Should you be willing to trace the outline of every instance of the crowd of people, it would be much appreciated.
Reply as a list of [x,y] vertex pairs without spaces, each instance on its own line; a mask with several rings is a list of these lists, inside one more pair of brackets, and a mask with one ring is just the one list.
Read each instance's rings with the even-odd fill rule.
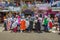
[[[19,15],[15,15],[17,16],[12,16],[4,17],[4,31],[19,32],[29,32],[33,31],[38,33],[42,33],[42,31],[47,32],[50,32],[48,33],[52,32],[56,33],[54,32],[59,31],[60,27],[59,29],[60,25],[60,17],[56,16],[53,18],[45,15],[44,17],[40,17],[39,15],[32,16],[28,15],[27,17]],[[42,26],[44,29],[42,30]]]

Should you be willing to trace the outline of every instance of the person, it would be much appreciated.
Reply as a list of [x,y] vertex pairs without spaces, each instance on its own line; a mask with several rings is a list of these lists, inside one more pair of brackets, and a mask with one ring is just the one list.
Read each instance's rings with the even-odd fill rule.
[[41,30],[41,24],[39,20],[37,20],[37,23],[36,21],[35,26],[36,32],[39,32],[40,34]]
[[44,21],[43,25],[44,23],[44,31],[47,32],[48,32],[48,21],[47,16],[45,16]]
[[16,34],[17,30],[17,22],[18,22],[16,18],[14,18],[14,23],[12,25],[12,29],[14,29],[10,32],[15,32]]
[[29,25],[29,21],[27,17],[26,19],[26,29],[28,32]]
[[60,36],[60,13],[58,17],[59,29],[59,33],[58,33]]
[[31,16],[29,18],[29,26],[28,29],[30,33],[33,29],[33,20]]
[[18,27],[17,31],[20,32],[20,16],[17,17],[18,21],[17,26]]
[[7,20],[5,16],[4,17],[4,31],[7,31],[7,25],[6,22],[7,24]]
[[11,21],[10,17],[8,17],[7,22],[7,30],[9,31],[11,27],[12,22]]
[[58,23],[58,17],[56,15],[54,18],[54,25],[56,28],[57,31]]
[[24,31],[25,33],[26,27],[26,21],[23,15],[22,18],[20,22],[20,31],[23,32]]

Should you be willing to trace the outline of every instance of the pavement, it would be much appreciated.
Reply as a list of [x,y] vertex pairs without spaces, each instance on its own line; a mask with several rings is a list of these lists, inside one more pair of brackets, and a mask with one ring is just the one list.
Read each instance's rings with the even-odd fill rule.
[[8,31],[2,31],[2,29],[4,28],[0,27],[0,32],[1,30],[0,35],[0,40],[60,40],[60,35],[57,34],[59,33],[44,33],[46,32],[40,33],[33,33],[35,32],[27,33],[12,33]]

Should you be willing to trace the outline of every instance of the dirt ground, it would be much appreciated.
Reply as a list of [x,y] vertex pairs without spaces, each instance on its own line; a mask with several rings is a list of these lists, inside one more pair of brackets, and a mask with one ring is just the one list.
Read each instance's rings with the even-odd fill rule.
[[60,35],[59,35],[56,33],[33,33],[35,32],[27,33],[16,33],[4,32],[0,32],[0,40],[60,40]]
[[6,31],[2,32],[2,28],[3,29],[0,24],[0,40],[60,40],[60,35],[57,34],[59,33],[44,33],[46,32],[40,33],[33,33],[35,32],[27,33],[13,33]]

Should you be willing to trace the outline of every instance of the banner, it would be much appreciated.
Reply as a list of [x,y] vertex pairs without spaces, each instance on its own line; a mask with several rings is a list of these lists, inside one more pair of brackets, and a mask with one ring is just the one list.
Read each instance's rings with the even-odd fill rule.
[[60,11],[60,7],[52,7],[52,11]]
[[20,12],[21,10],[21,8],[19,7],[9,7],[10,12],[11,11]]

